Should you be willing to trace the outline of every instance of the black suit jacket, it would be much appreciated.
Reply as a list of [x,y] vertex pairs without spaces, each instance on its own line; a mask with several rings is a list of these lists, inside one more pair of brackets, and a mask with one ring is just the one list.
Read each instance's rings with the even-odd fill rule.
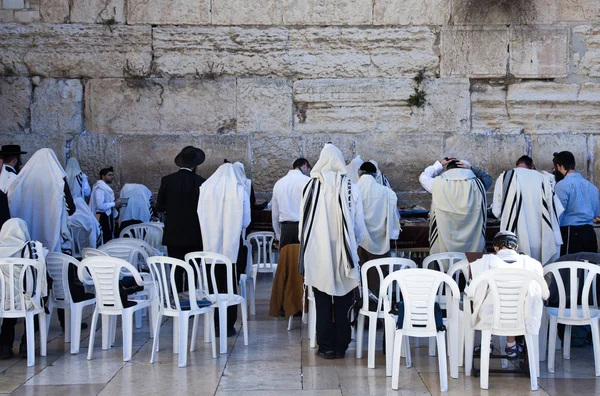
[[196,174],[182,168],[177,172],[166,176],[162,178],[157,200],[156,209],[159,212],[166,212],[163,239],[163,245],[167,246],[184,246],[195,247],[201,250],[202,246],[202,239],[197,211],[199,196],[199,189],[205,179]]

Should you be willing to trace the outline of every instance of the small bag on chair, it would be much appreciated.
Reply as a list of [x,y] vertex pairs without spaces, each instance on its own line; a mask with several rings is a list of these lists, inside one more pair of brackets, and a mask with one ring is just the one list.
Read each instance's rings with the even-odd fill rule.
[[[446,331],[446,327],[443,323],[443,319],[442,310],[438,302],[436,302],[434,306],[434,314],[436,325],[437,332]],[[389,313],[397,314],[397,329],[402,329],[404,320],[404,302],[400,300],[397,304],[397,312],[393,312],[393,310]],[[419,327],[421,325],[415,325],[415,327]]]

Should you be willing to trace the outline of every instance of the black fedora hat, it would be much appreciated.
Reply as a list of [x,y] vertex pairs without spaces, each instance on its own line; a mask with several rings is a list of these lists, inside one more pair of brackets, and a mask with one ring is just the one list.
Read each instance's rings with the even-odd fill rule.
[[205,153],[201,149],[191,146],[185,146],[182,150],[175,158],[174,162],[178,167],[192,168],[199,165],[203,163],[205,159]]
[[27,152],[22,151],[19,145],[3,145],[1,148],[0,152],[0,156],[11,156],[16,155],[27,154]]

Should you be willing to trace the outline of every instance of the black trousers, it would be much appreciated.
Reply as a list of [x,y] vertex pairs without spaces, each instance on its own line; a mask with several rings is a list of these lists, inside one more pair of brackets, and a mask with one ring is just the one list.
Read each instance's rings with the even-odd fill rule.
[[105,243],[115,238],[115,222],[112,213],[109,217],[105,212],[100,212],[99,222],[101,226],[103,235],[103,242]]
[[351,328],[349,316],[354,300],[354,290],[343,296],[331,296],[313,287],[315,297],[316,313],[316,324],[317,342],[319,346],[319,350],[323,352],[332,351],[339,355],[343,355],[346,351],[351,340]]
[[563,240],[563,244],[561,248],[561,255],[583,252],[589,252],[598,253],[598,248],[596,234],[592,225],[583,225],[581,226],[564,226],[560,227]]
[[[185,255],[189,253],[194,252],[202,251],[203,249],[202,245],[196,245],[194,246],[167,246],[168,256],[174,258],[184,261]],[[176,268],[175,273],[175,282],[178,292],[187,291],[188,289],[188,284],[185,278],[185,271],[181,268]]]
[[282,222],[280,224],[281,232],[279,244],[279,251],[281,251],[284,246],[290,244],[296,244],[300,243],[298,238],[299,230],[299,222]]

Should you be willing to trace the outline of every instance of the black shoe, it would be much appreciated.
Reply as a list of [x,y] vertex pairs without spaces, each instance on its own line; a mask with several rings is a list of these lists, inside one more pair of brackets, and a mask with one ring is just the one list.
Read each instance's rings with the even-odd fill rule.
[[8,345],[2,345],[0,349],[0,359],[4,360],[5,359],[9,359],[13,357],[14,355],[14,353],[12,349],[12,346]]
[[328,360],[335,359],[336,357],[336,353],[332,350],[328,351],[324,351],[318,350],[316,353],[316,355]]
[[27,344],[25,343],[21,343],[19,349],[19,356],[23,358],[27,358]]
[[236,335],[236,329],[234,327],[227,329],[227,336],[228,338]]
[[335,356],[336,359],[344,359],[345,357],[345,352],[341,353],[336,353]]
[[88,328],[88,324],[84,322],[82,322],[81,325],[81,329],[84,330]]

